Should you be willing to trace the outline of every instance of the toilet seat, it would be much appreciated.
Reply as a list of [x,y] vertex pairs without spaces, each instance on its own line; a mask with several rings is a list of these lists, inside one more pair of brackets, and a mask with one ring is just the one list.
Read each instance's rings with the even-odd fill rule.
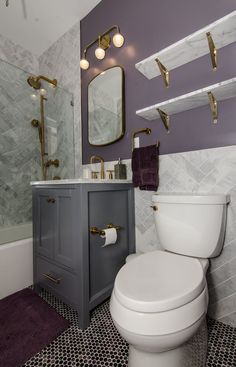
[[206,285],[205,275],[202,267],[199,261],[193,258],[161,251],[154,251],[142,255],[122,267],[117,276],[115,281],[114,290],[115,295],[121,304],[126,308],[137,312],[148,313],[157,313],[176,309],[192,301],[202,293]]

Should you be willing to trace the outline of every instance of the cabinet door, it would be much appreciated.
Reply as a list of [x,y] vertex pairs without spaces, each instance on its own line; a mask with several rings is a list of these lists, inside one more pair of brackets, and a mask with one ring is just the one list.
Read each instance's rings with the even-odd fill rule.
[[52,190],[44,190],[40,189],[35,192],[34,205],[34,229],[35,227],[34,235],[34,239],[37,253],[49,258],[53,259],[53,252],[55,237],[55,202],[51,201],[53,194]]
[[117,232],[118,236],[116,243],[102,248],[104,241],[99,235],[90,234],[89,247],[90,285],[90,302],[93,302],[97,298],[101,297],[112,289],[116,274],[125,262],[125,258],[129,253],[128,233],[129,229],[128,194],[128,190],[116,190],[112,191],[89,192],[89,226],[91,227],[95,226],[102,229],[106,227],[106,225],[110,223],[121,226],[123,228]]
[[55,238],[54,257],[55,261],[70,268],[75,268],[76,260],[76,247],[78,242],[78,238],[76,236],[78,224],[79,219],[77,213],[78,211],[76,205],[75,190],[71,189],[54,189],[53,195],[56,201],[55,203],[56,217],[55,221],[56,225]]

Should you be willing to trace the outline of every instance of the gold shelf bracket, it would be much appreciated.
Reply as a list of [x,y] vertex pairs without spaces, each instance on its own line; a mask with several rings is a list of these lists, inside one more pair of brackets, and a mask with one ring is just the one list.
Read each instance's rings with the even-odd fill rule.
[[167,113],[162,110],[158,108],[157,109],[157,110],[160,116],[165,128],[168,134],[170,131],[169,129],[170,125],[170,117]]
[[217,101],[213,93],[212,92],[208,92],[208,96],[211,110],[213,123],[216,124],[218,119],[218,108]]
[[217,68],[217,50],[211,34],[212,33],[208,32],[206,34],[208,42],[210,53],[212,65],[214,72]]
[[158,58],[155,59],[155,60],[158,66],[164,82],[165,86],[168,88],[170,84],[170,81],[169,72],[166,67],[162,64]]

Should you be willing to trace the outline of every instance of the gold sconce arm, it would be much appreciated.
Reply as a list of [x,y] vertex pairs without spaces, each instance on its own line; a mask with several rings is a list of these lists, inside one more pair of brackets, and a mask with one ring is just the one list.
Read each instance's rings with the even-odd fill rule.
[[157,109],[157,110],[160,116],[165,128],[168,134],[170,132],[169,128],[170,124],[170,118],[168,114],[162,110],[158,108]]
[[211,110],[213,123],[216,124],[218,119],[218,106],[217,101],[213,93],[212,92],[208,92],[208,96]]
[[100,44],[103,49],[106,50],[110,45],[110,37],[109,33],[116,29],[117,33],[120,33],[120,30],[118,26],[116,25],[115,25],[111,27],[104,32],[95,39],[88,44],[83,51],[83,55],[86,59],[86,55],[89,48],[90,48],[100,40]]
[[124,43],[125,40],[123,36],[120,32],[119,26],[115,25],[114,25],[101,34],[95,39],[88,44],[83,51],[81,60],[80,61],[80,66],[83,70],[87,70],[90,66],[86,56],[87,54],[88,49],[92,47],[93,45],[98,44],[98,47],[95,51],[95,55],[97,59],[102,60],[105,56],[105,50],[110,47],[111,41],[111,37],[110,33],[114,31],[115,29],[115,33],[113,36],[112,41],[114,46],[118,48],[122,47]]
[[162,64],[158,58],[155,59],[155,60],[158,66],[164,82],[165,86],[168,88],[170,83],[169,72],[166,67]]
[[210,53],[211,59],[213,70],[216,70],[217,68],[217,50],[214,43],[212,36],[210,32],[207,32],[206,34],[208,42]]

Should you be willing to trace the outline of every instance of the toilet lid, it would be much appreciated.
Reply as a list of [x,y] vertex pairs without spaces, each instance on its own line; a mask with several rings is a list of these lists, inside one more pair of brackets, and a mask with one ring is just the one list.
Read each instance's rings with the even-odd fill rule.
[[154,251],[142,255],[122,267],[117,276],[115,282],[114,291],[119,301],[126,307],[134,311],[147,312],[159,312],[171,310],[179,307],[194,300],[203,290],[205,286],[205,276],[200,262],[196,259],[166,252],[160,251]]

